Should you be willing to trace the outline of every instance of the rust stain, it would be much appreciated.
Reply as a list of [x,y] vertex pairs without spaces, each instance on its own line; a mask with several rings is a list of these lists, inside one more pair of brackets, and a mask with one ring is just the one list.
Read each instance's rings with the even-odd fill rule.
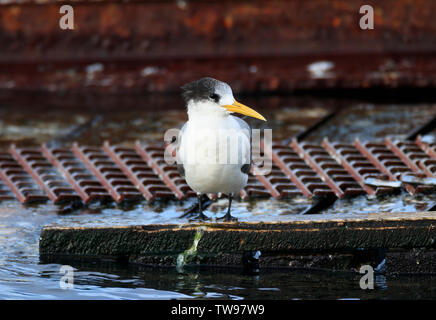
[[20,17],[21,15],[21,8],[18,6],[12,6],[6,11],[1,12],[1,17],[2,19],[0,21],[4,21],[2,25],[6,32],[15,33],[19,31],[21,27]]

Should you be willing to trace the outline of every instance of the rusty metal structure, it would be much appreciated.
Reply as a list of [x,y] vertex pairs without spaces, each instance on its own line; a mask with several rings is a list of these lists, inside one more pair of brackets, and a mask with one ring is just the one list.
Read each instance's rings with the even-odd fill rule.
[[[74,30],[62,30],[59,25],[61,3],[55,0],[4,0],[0,5],[0,89],[14,90],[43,90],[52,92],[81,91],[86,90],[106,92],[166,92],[178,90],[180,85],[206,74],[229,82],[236,91],[283,91],[301,89],[310,89],[388,87],[434,87],[436,83],[436,21],[434,17],[436,2],[408,0],[306,0],[234,1],[151,1],[145,0],[121,2],[109,0],[95,1],[76,0],[71,3],[74,9]],[[359,27],[361,5],[371,5],[374,9],[374,29],[364,30]]]
[[[12,144],[9,151],[0,155],[0,199],[10,199],[14,197],[24,204],[37,201],[51,201],[57,204],[71,202],[114,201],[118,203],[143,199],[150,201],[168,198],[182,200],[196,195],[179,175],[175,165],[165,163],[163,146],[151,145],[144,142],[138,142],[132,147],[112,145],[107,142],[101,147],[79,146],[76,142],[69,148],[50,148],[43,144],[40,148],[18,148]],[[309,198],[351,197],[364,194],[371,195],[392,194],[402,187],[412,194],[434,192],[436,188],[436,181],[434,177],[436,170],[436,145],[426,143],[419,136],[414,142],[385,140],[381,143],[355,141],[352,145],[325,140],[320,145],[310,144],[293,140],[289,145],[276,143],[261,146],[265,156],[272,161],[272,171],[265,175],[257,174],[262,170],[253,165],[247,186],[239,193],[242,200],[260,197],[286,198],[302,195]]]

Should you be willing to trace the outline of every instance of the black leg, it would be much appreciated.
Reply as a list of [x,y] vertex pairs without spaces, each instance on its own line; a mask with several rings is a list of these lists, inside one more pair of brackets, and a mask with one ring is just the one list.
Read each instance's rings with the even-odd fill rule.
[[227,222],[232,221],[237,221],[237,218],[233,217],[231,214],[231,206],[233,198],[233,194],[229,194],[228,196],[229,200],[228,209],[226,215],[222,217],[216,219],[218,220],[222,220]]
[[208,220],[209,218],[205,215],[203,213],[202,199],[202,195],[201,193],[197,193],[198,204],[199,206],[199,211],[198,220],[202,221],[204,220]]
[[198,192],[197,194],[198,206],[198,220],[205,220],[206,216],[203,213],[203,202],[201,198],[201,193]]
[[[192,220],[199,218],[199,214],[200,210],[199,205],[201,201],[201,207],[203,211],[205,209],[213,203],[205,194],[201,194],[201,200],[200,202],[198,199],[198,193],[197,196],[197,202],[187,209],[179,218],[183,218],[188,217]],[[205,215],[203,213],[203,218],[206,219],[210,219]]]

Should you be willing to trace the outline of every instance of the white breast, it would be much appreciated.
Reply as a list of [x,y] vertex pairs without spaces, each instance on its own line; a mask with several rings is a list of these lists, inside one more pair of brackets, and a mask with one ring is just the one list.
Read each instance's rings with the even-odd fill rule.
[[227,113],[221,116],[206,115],[191,117],[187,123],[182,136],[180,147],[178,153],[179,163],[183,163],[185,171],[185,178],[188,184],[194,191],[204,193],[237,193],[246,185],[248,176],[241,172],[241,167],[250,162],[250,136],[246,129],[241,127],[238,121],[232,116]]

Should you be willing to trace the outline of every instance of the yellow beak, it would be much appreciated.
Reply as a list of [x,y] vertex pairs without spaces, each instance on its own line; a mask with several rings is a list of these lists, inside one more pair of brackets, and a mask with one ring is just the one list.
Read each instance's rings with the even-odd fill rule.
[[224,105],[222,106],[228,110],[228,111],[233,112],[239,113],[245,115],[256,118],[261,120],[266,121],[266,119],[260,114],[254,110],[236,101],[231,105]]

